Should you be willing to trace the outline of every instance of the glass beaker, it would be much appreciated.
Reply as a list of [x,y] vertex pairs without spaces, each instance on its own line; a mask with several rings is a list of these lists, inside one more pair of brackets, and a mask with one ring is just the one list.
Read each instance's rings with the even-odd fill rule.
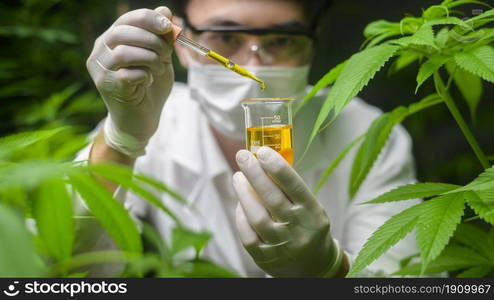
[[293,165],[293,144],[292,133],[293,129],[292,118],[292,111],[291,104],[295,98],[247,98],[242,101],[242,106],[245,112],[246,142],[246,149],[255,154],[260,147],[264,146],[268,146],[281,154],[287,161],[291,165]]

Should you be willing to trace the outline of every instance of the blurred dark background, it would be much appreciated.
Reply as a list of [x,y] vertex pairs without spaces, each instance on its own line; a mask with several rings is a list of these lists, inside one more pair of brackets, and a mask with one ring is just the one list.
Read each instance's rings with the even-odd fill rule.
[[[98,96],[86,70],[85,63],[95,39],[123,12],[137,8],[154,8],[160,5],[167,5],[168,1],[111,0],[107,1],[87,0],[74,1],[52,0],[3,0],[0,4],[0,124],[0,136],[41,127],[49,121],[78,126],[81,131],[90,130],[105,114],[105,108]],[[473,179],[482,169],[446,108],[439,106],[413,116],[404,123],[414,141],[414,151],[419,181],[438,181],[463,184]],[[326,19],[317,51],[315,66],[312,71],[310,79],[313,84],[333,66],[342,61],[358,50],[364,40],[362,32],[366,24],[379,18],[398,22],[405,14],[419,15],[425,7],[441,2],[437,0],[397,1],[393,0],[335,0],[334,7]],[[399,105],[407,105],[432,92],[430,83],[422,88],[418,95],[414,95],[417,64],[388,77],[387,69],[383,70],[359,96],[386,112]],[[471,120],[467,108],[461,100],[457,101],[487,154],[493,155],[494,95],[494,86],[485,84],[485,93],[480,104],[476,121]],[[184,81],[186,77],[185,70],[176,64],[177,80]],[[493,0],[485,1],[494,6]],[[452,91],[458,100],[457,91]]]

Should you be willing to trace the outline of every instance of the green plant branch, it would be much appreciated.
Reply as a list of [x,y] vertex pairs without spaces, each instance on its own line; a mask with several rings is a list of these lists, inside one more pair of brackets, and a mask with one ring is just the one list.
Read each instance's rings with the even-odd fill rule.
[[440,74],[436,71],[434,74],[434,81],[437,93],[442,97],[446,105],[468,142],[478,159],[484,169],[491,167],[485,154],[481,148],[478,143],[464,119],[455,103],[444,84],[443,80],[441,78]]

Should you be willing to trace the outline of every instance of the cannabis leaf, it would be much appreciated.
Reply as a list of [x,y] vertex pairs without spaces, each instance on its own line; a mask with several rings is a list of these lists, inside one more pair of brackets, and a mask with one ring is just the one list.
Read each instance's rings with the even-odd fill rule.
[[321,90],[327,87],[332,84],[333,84],[340,74],[346,63],[346,61],[344,62],[339,64],[333,68],[319,80],[316,84],[307,95],[303,99],[295,110],[295,114],[305,105]]
[[457,243],[463,244],[463,245],[471,248],[480,254],[490,259],[494,264],[494,249],[491,249],[486,241],[488,240],[488,233],[486,232],[478,226],[467,223],[461,223],[457,228],[453,237],[453,240]]
[[373,121],[368,130],[364,141],[360,147],[355,158],[352,168],[350,180],[350,195],[353,197],[366,177],[385,144],[394,126],[402,121],[408,115],[408,109],[404,107],[398,107],[391,112],[382,115]]
[[468,204],[481,218],[493,225],[494,225],[494,190],[487,190],[485,191],[477,191],[479,192],[469,191],[465,192],[465,197]]
[[53,178],[42,183],[39,187],[37,192],[37,196],[33,204],[33,212],[36,222],[36,226],[43,245],[48,251],[51,256],[59,261],[68,260],[72,253],[72,249],[75,237],[74,229],[72,205],[72,199],[66,189],[66,185],[62,178]]
[[410,184],[398,187],[370,201],[364,203],[364,204],[381,203],[399,201],[413,199],[430,197],[438,195],[458,188],[458,186],[456,185],[441,183],[416,183],[414,184]]
[[344,107],[348,104],[350,100],[358,94],[363,88],[396,52],[399,48],[393,45],[383,44],[363,51],[352,56],[345,65],[334,85],[330,91],[325,101],[317,118],[308,142],[305,152],[306,153],[321,127],[331,112],[330,123],[336,118]]
[[464,212],[464,198],[463,193],[456,193],[441,196],[430,200],[424,203],[425,206],[419,218],[417,234],[417,240],[421,251],[422,267],[422,271],[425,271],[426,266],[438,256],[447,244],[450,238],[453,234]]
[[392,217],[376,230],[364,245],[354,262],[347,276],[348,277],[354,277],[362,270],[408,234],[416,225],[425,203],[421,203],[407,209]]
[[344,148],[340,153],[326,169],[320,179],[316,187],[314,192],[317,194],[324,184],[328,179],[336,168],[337,168],[339,164],[346,156],[349,152],[354,147],[364,138],[365,138],[365,135],[361,135]]
[[26,222],[16,211],[0,203],[0,277],[42,277],[48,275],[48,270],[44,265],[40,257],[36,252],[32,237],[26,228]]
[[445,194],[471,190],[472,191],[480,191],[489,190],[494,188],[494,167],[491,167],[480,174],[477,178],[467,185],[446,193]]
[[71,172],[69,175],[69,181],[83,199],[91,212],[98,220],[115,242],[120,249],[133,254],[138,254],[142,253],[142,245],[138,230],[136,225],[123,205],[113,198],[110,192],[100,183],[91,177],[81,172]]
[[[173,212],[163,204],[161,200],[150,191],[142,186],[138,181],[139,175],[133,173],[131,169],[116,165],[110,165],[99,164],[95,165],[89,165],[88,169],[101,176],[115,183],[119,183],[123,187],[130,190],[158,208],[173,219],[176,223],[180,224],[179,220]],[[177,194],[171,192],[169,188],[165,186],[165,192],[169,192],[173,199],[178,199],[174,196]]]
[[418,90],[423,83],[429,78],[441,67],[449,60],[451,59],[451,57],[440,55],[442,54],[438,54],[430,57],[428,61],[426,63],[422,64],[420,68],[416,79],[417,83],[417,84],[415,92],[416,94]]
[[430,274],[453,271],[468,268],[474,266],[485,265],[490,263],[488,260],[469,248],[460,246],[448,246],[437,258],[426,266],[425,270],[420,263],[409,265],[392,274],[395,275],[420,275],[424,273]]
[[494,48],[486,45],[481,47],[475,48],[467,52],[461,52],[455,55],[455,60],[459,67],[492,83],[494,83]]
[[483,92],[483,87],[481,78],[477,76],[458,67],[454,61],[450,61],[445,64],[447,71],[453,78],[455,84],[459,90],[466,102],[469,107],[472,119],[475,119],[475,114]]

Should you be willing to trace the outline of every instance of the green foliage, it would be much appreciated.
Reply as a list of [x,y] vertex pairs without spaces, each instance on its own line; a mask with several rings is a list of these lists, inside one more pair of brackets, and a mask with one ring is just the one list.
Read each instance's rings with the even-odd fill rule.
[[467,202],[468,204],[479,216],[481,218],[492,225],[494,225],[494,188],[493,190],[479,191],[480,192],[469,191],[465,193]]
[[417,77],[417,86],[415,92],[417,92],[420,86],[428,79],[441,67],[451,58],[439,54],[431,57],[426,63],[422,64],[419,70]]
[[190,247],[193,247],[196,252],[196,256],[198,257],[200,252],[204,248],[211,237],[211,235],[207,233],[196,233],[186,229],[182,227],[175,227],[172,232],[172,246],[171,251],[172,255],[180,252],[181,251]]
[[33,214],[35,218],[40,239],[50,255],[60,262],[71,258],[75,234],[74,229],[72,200],[66,189],[65,182],[59,178],[43,181],[39,186],[37,192],[37,196],[34,200],[33,207]]
[[39,277],[47,275],[47,270],[43,265],[41,260],[34,248],[34,244],[31,236],[25,226],[25,220],[17,213],[12,209],[6,207],[0,203],[0,277]]
[[334,85],[330,91],[318,116],[308,142],[306,151],[315,138],[317,134],[328,117],[330,113],[329,121],[332,122],[355,95],[357,95],[368,82],[373,78],[375,74],[396,52],[399,47],[385,44],[364,50],[364,51],[353,56],[346,62]]
[[[428,265],[425,269],[425,273],[432,274],[437,274],[443,272],[449,272],[469,268],[476,268],[482,266],[492,269],[492,266],[486,266],[493,263],[469,248],[460,246],[450,246],[443,251],[440,256]],[[423,273],[423,268],[421,264],[411,264],[394,273],[394,275],[419,275]]]
[[475,117],[478,105],[480,102],[483,90],[483,87],[481,78],[458,67],[454,61],[449,61],[445,66],[450,76],[452,76],[455,84],[459,90],[466,102],[469,107],[472,119],[475,119]]
[[366,204],[370,204],[390,202],[422,198],[430,197],[438,195],[452,190],[458,187],[457,185],[446,184],[440,183],[416,183],[398,187],[390,191],[385,193],[374,199],[364,203]]
[[392,217],[376,230],[364,245],[361,251],[355,260],[347,276],[348,277],[353,277],[358,275],[358,273],[384,253],[395,244],[409,234],[416,225],[422,212],[423,204],[418,204]]
[[424,203],[424,207],[418,222],[417,239],[421,251],[422,265],[422,271],[425,271],[426,266],[438,256],[447,244],[460,221],[464,211],[464,198],[463,193],[457,193],[440,196]]
[[408,109],[404,107],[398,107],[390,113],[384,114],[380,116],[375,120],[372,123],[367,131],[365,140],[360,147],[354,161],[350,179],[350,194],[353,198],[361,184],[369,172],[371,168],[385,144],[394,126],[402,121],[408,113]]
[[[417,83],[415,93],[427,82],[433,81],[435,93],[407,107],[401,106],[376,118],[362,135],[364,139],[354,157],[348,192],[352,197],[357,193],[386,144],[394,127],[412,115],[434,105],[444,103],[450,112],[482,166],[486,171],[469,184],[462,186],[440,183],[420,183],[399,187],[367,202],[374,204],[427,197],[436,197],[405,210],[391,218],[370,237],[356,259],[348,276],[354,276],[391,247],[413,229],[417,227],[417,238],[420,249],[421,263],[404,266],[403,270],[395,274],[400,275],[462,270],[459,276],[485,276],[491,273],[493,267],[478,265],[493,260],[485,251],[493,252],[494,248],[483,248],[476,244],[457,246],[450,246],[451,237],[462,220],[466,203],[476,215],[473,219],[479,218],[490,224],[494,224],[494,175],[487,158],[453,99],[451,90],[454,85],[466,103],[474,120],[483,92],[483,81],[494,84],[494,29],[485,26],[494,21],[494,9],[481,1],[445,0],[424,10],[418,17],[408,15],[398,22],[379,20],[371,23],[364,30],[365,42],[361,51],[351,56],[346,62],[341,72],[332,71],[330,78],[335,83],[324,103],[312,130],[308,148],[322,129],[326,128],[387,62],[392,60],[390,75],[418,61]],[[320,188],[342,160],[359,141],[352,141],[331,163],[321,177],[316,190]],[[490,9],[473,18],[464,19],[460,9],[469,4],[486,6]],[[473,252],[478,254],[471,259],[459,258]],[[461,232],[472,231],[470,227],[460,226]],[[444,75],[448,76],[446,83],[442,80]]]
[[70,175],[70,182],[81,196],[91,212],[101,223],[119,247],[119,248],[132,254],[137,254],[142,252],[142,246],[137,227],[121,203],[114,199],[107,189],[89,175],[84,175],[78,172],[75,172]]
[[[187,202],[165,184],[141,174],[136,174],[130,169],[117,165],[87,164],[83,162],[72,162],[72,154],[85,145],[69,146],[73,151],[52,151],[64,141],[78,138],[79,134],[69,127],[56,127],[51,129],[21,133],[0,139],[1,152],[0,169],[0,220],[3,230],[0,237],[0,276],[53,276],[74,277],[87,276],[95,266],[111,263],[126,265],[127,269],[120,276],[140,277],[144,275],[190,277],[231,277],[237,275],[221,267],[200,258],[200,253],[210,239],[210,234],[190,231],[183,227],[172,211],[163,204],[159,197],[165,193],[182,205]],[[169,215],[175,221],[176,227],[173,232],[171,245],[167,245],[156,232],[150,233],[149,228],[141,236],[136,222],[100,181],[102,177],[134,193]],[[97,239],[106,232],[118,247],[117,251],[94,251],[84,235],[90,235]],[[196,258],[185,260],[178,255],[183,250],[191,247],[196,250]],[[143,239],[148,240],[154,236],[155,253],[144,252]],[[10,208],[3,210],[5,205],[16,208],[19,213],[14,214]],[[77,209],[82,203],[89,211]],[[26,227],[26,223],[32,223],[30,234]],[[90,223],[95,225],[84,227]]]
[[333,172],[338,166],[340,162],[344,159],[351,149],[357,145],[365,136],[363,135],[357,138],[344,148],[343,150],[335,159],[326,169],[320,179],[315,189],[315,193],[318,193],[321,188],[322,188],[324,184],[329,178]]
[[459,67],[489,82],[494,83],[494,48],[488,45],[480,47],[471,49],[471,50],[459,53],[454,56],[455,61]]

